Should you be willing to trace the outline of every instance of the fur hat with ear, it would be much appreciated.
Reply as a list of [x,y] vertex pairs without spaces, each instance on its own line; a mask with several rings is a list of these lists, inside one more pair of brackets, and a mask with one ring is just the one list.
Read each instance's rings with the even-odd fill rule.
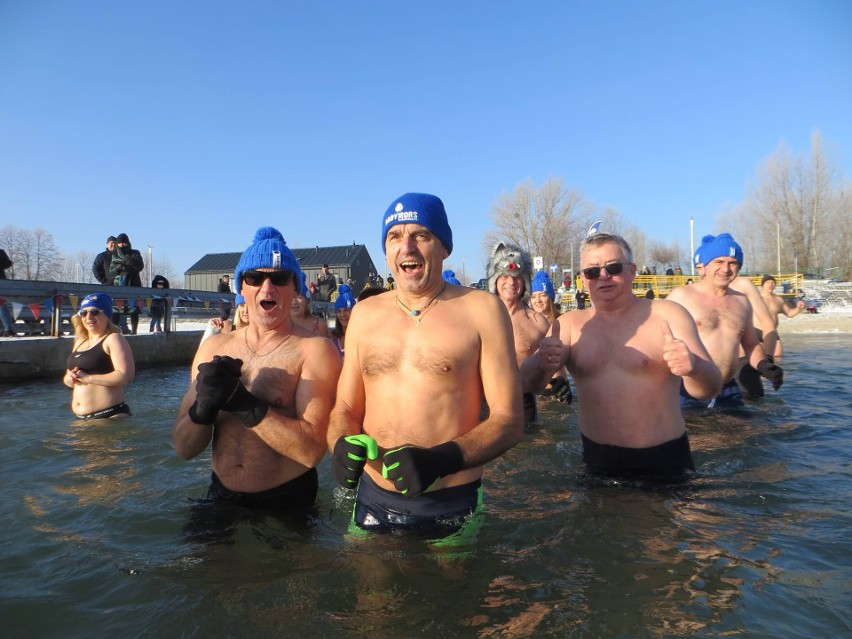
[[531,290],[532,261],[530,256],[517,245],[500,242],[494,247],[487,266],[488,284],[488,291],[497,294],[497,279],[502,275],[522,278],[523,284],[522,298],[528,300]]

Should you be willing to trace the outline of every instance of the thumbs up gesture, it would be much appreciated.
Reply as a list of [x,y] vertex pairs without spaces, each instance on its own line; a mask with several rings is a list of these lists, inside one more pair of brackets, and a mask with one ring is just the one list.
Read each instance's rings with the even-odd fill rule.
[[664,320],[662,323],[662,331],[664,340],[663,349],[663,358],[673,375],[680,376],[690,375],[694,370],[695,365],[694,361],[694,357],[687,346],[682,340],[676,339],[673,335],[668,322]]
[[537,354],[539,367],[544,371],[551,374],[556,372],[564,365],[563,361],[564,347],[563,343],[560,338],[560,324],[558,318],[551,326],[546,336],[541,340]]

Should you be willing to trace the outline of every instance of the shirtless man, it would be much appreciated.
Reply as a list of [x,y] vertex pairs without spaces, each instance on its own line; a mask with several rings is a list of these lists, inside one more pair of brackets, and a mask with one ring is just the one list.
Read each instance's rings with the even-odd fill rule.
[[[431,537],[443,537],[459,530],[480,503],[483,466],[516,444],[523,434],[519,372],[514,358],[511,323],[502,304],[494,296],[475,289],[447,284],[442,278],[442,264],[452,250],[452,235],[442,201],[433,195],[409,193],[394,200],[383,217],[382,242],[397,289],[362,301],[353,310],[347,332],[347,350],[327,437],[335,478],[344,488],[358,488],[353,516],[356,525],[368,531],[414,530]],[[488,419],[480,421],[480,406],[484,397],[491,409]]]
[[746,361],[771,382],[777,391],[783,381],[783,370],[769,360],[754,328],[751,305],[745,295],[731,288],[731,284],[736,278],[743,261],[743,250],[728,233],[716,236],[705,236],[694,257],[696,264],[702,264],[702,278],[692,285],[676,287],[666,299],[682,305],[694,318],[701,339],[722,374],[723,385],[721,393],[708,404],[692,394],[687,387],[681,391],[681,407],[686,408],[709,407],[738,407],[744,404],[735,376],[740,366],[740,346],[743,351]]
[[[776,286],[776,280],[771,274],[763,275],[760,291],[761,298],[769,312],[772,323],[770,326],[776,331],[776,336],[779,322],[779,316],[783,313],[786,317],[791,318],[799,314],[805,307],[805,302],[802,300],[798,300],[795,306],[789,306],[784,299],[774,294]],[[783,347],[779,336],[773,349],[767,348],[767,352],[772,354],[776,358],[783,356]]]
[[620,236],[598,232],[582,241],[580,257],[583,279],[593,302],[591,309],[561,315],[553,325],[550,334],[542,340],[536,356],[525,360],[522,371],[525,389],[539,390],[560,367],[566,365],[574,379],[579,399],[579,420],[583,446],[583,460],[591,470],[607,474],[637,475],[675,479],[694,467],[678,397],[681,383],[695,396],[709,399],[718,393],[721,382],[719,371],[699,339],[694,321],[682,307],[666,300],[648,300],[634,296],[631,286],[637,271],[630,246]]
[[[743,276],[737,276],[728,287],[743,294],[747,297],[752,309],[752,319],[755,331],[769,359],[773,359],[770,354],[774,352],[778,343],[777,322],[771,315],[764,302],[760,291],[754,284],[750,278]],[[740,368],[737,374],[737,380],[741,388],[745,390],[750,398],[764,397],[763,379],[757,370],[746,361],[744,350],[740,346]],[[699,266],[698,273],[702,272]]]
[[272,227],[258,229],[253,242],[244,252],[236,268],[236,289],[245,299],[250,322],[243,330],[215,334],[200,345],[192,365],[192,384],[183,399],[171,432],[177,453],[186,460],[195,457],[212,442],[212,479],[208,499],[259,508],[284,510],[306,508],[314,503],[318,485],[316,466],[324,455],[328,421],[341,364],[340,358],[330,341],[312,336],[310,332],[292,323],[290,308],[302,279],[299,265],[280,233]]
[[[517,246],[501,242],[497,244],[487,267],[489,291],[496,294],[507,310],[512,323],[515,353],[518,367],[522,365],[523,361],[537,350],[541,339],[546,335],[550,324],[545,317],[531,309],[527,304],[531,289],[532,263],[527,253]],[[524,422],[527,428],[537,421],[538,414],[535,393],[523,393]]]

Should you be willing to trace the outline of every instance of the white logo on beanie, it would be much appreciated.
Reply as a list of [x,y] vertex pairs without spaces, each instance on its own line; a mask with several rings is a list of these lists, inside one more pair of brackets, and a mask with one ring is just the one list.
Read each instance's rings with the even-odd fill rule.
[[272,264],[271,268],[277,269],[281,269],[281,251],[272,251]]
[[404,211],[404,206],[402,203],[398,203],[395,208],[396,212],[390,215],[385,219],[384,224],[386,227],[393,222],[410,221],[419,221],[419,215],[417,211]]

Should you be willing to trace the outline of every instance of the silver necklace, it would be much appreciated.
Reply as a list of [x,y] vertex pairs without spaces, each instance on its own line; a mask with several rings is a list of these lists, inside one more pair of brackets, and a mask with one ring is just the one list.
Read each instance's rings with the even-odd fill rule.
[[282,339],[270,350],[265,353],[259,353],[252,348],[249,344],[247,335],[249,331],[246,328],[244,331],[244,339],[246,347],[249,351],[257,357],[261,358],[265,357],[269,355],[279,348],[289,337],[289,334]]

